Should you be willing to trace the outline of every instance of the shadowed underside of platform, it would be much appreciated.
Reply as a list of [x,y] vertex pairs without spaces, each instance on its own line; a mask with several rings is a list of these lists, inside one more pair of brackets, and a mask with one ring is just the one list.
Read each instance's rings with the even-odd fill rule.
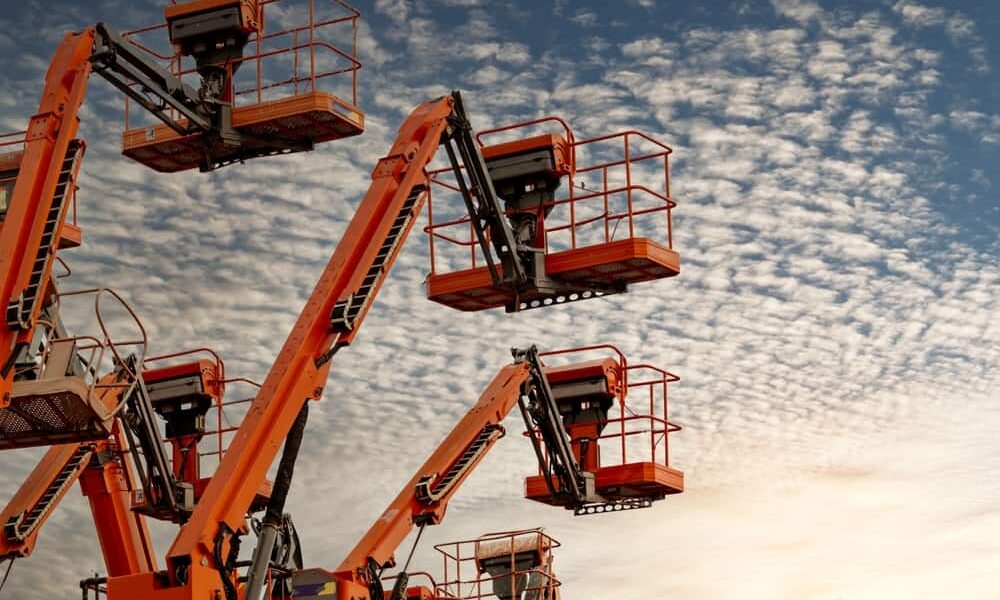
[[175,172],[203,167],[206,161],[213,166],[219,166],[255,157],[309,150],[316,144],[359,135],[364,130],[364,115],[360,110],[325,92],[310,92],[277,100],[236,108],[233,112],[233,128],[248,138],[238,147],[227,146],[218,141],[207,144],[201,134],[182,135],[165,125],[129,129],[123,133],[123,155],[160,172]]
[[[593,285],[602,286],[626,285],[676,276],[680,270],[680,259],[677,253],[647,238],[631,238],[626,240],[546,254],[546,273],[562,282],[579,283],[581,290]],[[481,267],[455,272],[429,275],[426,281],[428,299],[464,311],[475,311],[507,306],[513,302],[530,303],[533,299],[530,295],[518,297],[511,291],[495,289],[487,267]],[[578,299],[567,297],[564,301]]]

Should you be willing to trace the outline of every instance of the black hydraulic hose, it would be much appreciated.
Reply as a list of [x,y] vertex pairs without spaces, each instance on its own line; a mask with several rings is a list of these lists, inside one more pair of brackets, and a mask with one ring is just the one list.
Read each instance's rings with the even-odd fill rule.
[[278,469],[265,514],[261,522],[259,537],[250,568],[245,596],[245,600],[258,600],[263,589],[272,553],[281,526],[286,499],[291,486],[295,464],[305,429],[308,416],[308,399],[302,406],[286,438]]
[[5,573],[3,577],[0,581],[0,591],[2,591],[7,581],[13,566],[15,559],[14,557],[11,557]]
[[308,400],[302,406],[287,436],[280,461],[273,488],[262,523],[264,525],[280,526],[287,496],[291,486],[295,465],[303,437],[308,416]]

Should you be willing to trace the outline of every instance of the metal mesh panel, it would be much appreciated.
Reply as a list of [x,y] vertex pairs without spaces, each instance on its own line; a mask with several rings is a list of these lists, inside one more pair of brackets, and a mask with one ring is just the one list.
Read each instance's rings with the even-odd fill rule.
[[6,409],[0,409],[0,450],[97,439],[109,434],[103,420],[85,398],[76,391],[69,389],[47,393],[15,395]]

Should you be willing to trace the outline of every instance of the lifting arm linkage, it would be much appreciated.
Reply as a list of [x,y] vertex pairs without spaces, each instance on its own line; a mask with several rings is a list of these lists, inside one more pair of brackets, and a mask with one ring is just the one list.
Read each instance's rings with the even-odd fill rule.
[[496,375],[477,403],[452,430],[341,564],[334,575],[344,584],[338,587],[341,600],[351,598],[352,585],[366,591],[371,583],[369,565],[381,566],[390,562],[394,552],[415,526],[436,525],[443,519],[449,501],[496,441],[505,435],[501,423],[518,403],[523,386],[532,375],[530,367],[526,362],[506,366]]
[[108,576],[115,577],[156,571],[156,560],[151,538],[143,515],[132,510],[131,501],[132,492],[136,489],[135,480],[127,452],[127,440],[119,422],[114,428],[112,437],[97,443],[90,463],[79,476],[82,493],[88,500],[105,562]]
[[357,330],[421,207],[429,181],[425,171],[444,135],[454,102],[449,96],[419,105],[404,122],[389,154],[380,160],[373,173],[373,181],[313,291],[213,477],[187,523],[181,529],[168,554],[171,576],[177,584],[214,564],[213,545],[221,532],[241,531],[245,526],[244,516],[303,403],[321,395],[334,351],[352,341]]
[[[98,23],[94,29],[96,35],[91,61],[95,72],[181,135],[198,131],[208,132],[213,130],[212,115],[196,91],[176,76],[146,57],[142,51],[126,40],[104,23]],[[177,120],[170,114],[171,109],[183,116],[186,121]],[[151,99],[152,94],[156,100]]]
[[43,293],[37,287],[48,281],[65,211],[53,211],[53,206],[69,197],[68,183],[59,179],[78,128],[78,112],[84,98],[91,66],[89,61],[94,41],[94,29],[88,29],[81,33],[66,35],[57,49],[46,76],[46,83],[38,113],[31,118],[26,135],[22,160],[3,226],[0,230],[0,305],[6,316],[0,322],[0,408],[7,406],[14,376],[14,364],[20,351],[30,343],[42,304]]
[[[454,91],[455,110],[449,121],[449,136],[444,142],[445,148],[480,247],[495,286],[500,287],[511,287],[516,290],[530,282],[520,253],[525,249],[517,243],[509,221],[496,193],[484,159],[477,143],[460,95]],[[502,274],[495,263],[493,251],[501,261]]]

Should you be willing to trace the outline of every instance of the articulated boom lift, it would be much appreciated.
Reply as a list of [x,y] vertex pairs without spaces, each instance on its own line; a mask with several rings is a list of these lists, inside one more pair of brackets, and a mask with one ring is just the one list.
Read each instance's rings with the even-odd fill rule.
[[[41,526],[77,479],[91,505],[109,575],[81,584],[114,600],[258,600],[266,588],[274,598],[336,595],[343,600],[383,600],[382,570],[394,564],[393,553],[412,528],[440,523],[449,499],[501,435],[503,418],[517,404],[539,463],[539,473],[526,482],[526,497],[586,514],[641,507],[683,489],[683,475],[667,467],[666,434],[677,429],[666,420],[666,374],[652,382],[630,383],[624,358],[550,368],[534,348],[515,353],[515,363],[503,369],[487,391],[335,573],[303,569],[294,527],[284,508],[311,401],[321,398],[334,354],[352,343],[421,209],[428,205],[432,263],[427,285],[430,299],[466,311],[502,306],[514,311],[625,291],[626,284],[677,275],[679,260],[671,247],[668,148],[634,131],[577,143],[570,130],[487,146],[474,133],[458,92],[421,104],[405,120],[390,151],[373,169],[372,183],[225,451],[221,418],[217,433],[219,464],[212,476],[203,476],[200,463],[209,409],[222,410],[227,379],[221,358],[202,349],[149,358],[145,330],[132,309],[111,290],[60,291],[56,284],[57,250],[81,245],[75,218],[76,181],[85,147],[77,138],[78,114],[91,70],[108,80],[161,124],[130,126],[128,108],[123,154],[157,171],[209,170],[251,158],[311,149],[315,144],[362,133],[364,116],[355,106],[319,89],[318,81],[361,68],[355,53],[332,52],[347,65],[322,70],[314,54],[332,46],[314,36],[317,29],[346,22],[356,27],[357,12],[341,0],[332,0],[347,16],[319,18],[308,0],[308,23],[279,32],[266,29],[263,7],[295,0],[200,0],[167,6],[165,25],[120,35],[103,23],[65,37],[52,60],[40,108],[22,138],[1,146],[21,147],[0,156],[0,294],[5,317],[0,326],[0,448],[51,447],[0,517],[0,559],[30,556]],[[482,550],[475,563],[500,600],[521,599],[528,572],[549,560],[554,541],[536,535],[537,549],[519,549],[516,532],[509,553]],[[69,297],[93,298],[98,335],[71,335],[60,319],[59,306]],[[101,309],[110,299],[120,303],[137,324],[138,338],[121,341],[110,336]],[[179,529],[162,567],[157,565],[145,519],[172,521]],[[435,239],[471,252],[471,268],[439,273],[435,266]],[[429,200],[433,186],[458,194],[463,217],[435,222]],[[409,588],[404,566],[388,598],[458,598],[444,587]],[[590,146],[610,139],[624,141],[624,157],[588,165],[582,161]],[[634,386],[649,386],[649,415],[627,414],[626,396]],[[667,242],[655,243],[637,217],[665,213]],[[626,439],[649,434],[649,454],[640,460],[626,460]],[[159,53],[139,40],[165,27],[173,50]],[[659,160],[665,191],[653,191],[638,178]],[[291,77],[276,80],[262,65],[272,57],[296,67]],[[252,528],[258,537],[251,563],[239,562],[240,541]],[[600,446],[614,438],[621,444],[621,461],[611,465]],[[447,173],[427,169],[442,144],[450,163]],[[663,418],[654,417],[654,387],[662,385]],[[575,179],[585,174],[602,179],[598,187],[585,188]],[[635,156],[634,140],[640,138],[656,146]],[[274,482],[266,474],[284,444]],[[300,56],[309,55],[309,75],[300,74]],[[446,231],[454,226],[469,233],[464,240]],[[292,95],[274,96],[279,86],[292,86]],[[545,595],[529,598],[559,600],[551,585]],[[554,195],[568,181],[568,200]],[[644,418],[648,429],[634,430],[630,424]],[[240,87],[251,71],[254,85]],[[625,222],[628,235],[614,237]]]
[[[619,360],[608,358],[554,367],[545,367],[535,346],[513,351],[515,362],[501,369],[476,403],[445,438],[334,572],[314,568],[292,572],[291,583],[295,598],[321,600],[329,596],[344,600],[404,600],[457,599],[452,585],[409,587],[408,561],[394,577],[391,592],[383,591],[382,571],[395,566],[394,552],[414,528],[440,524],[450,500],[505,432],[502,422],[518,406],[539,461],[540,475],[527,479],[527,498],[575,510],[578,515],[646,507],[654,501],[683,491],[683,473],[667,467],[667,434],[680,429],[666,419],[666,384],[677,379],[664,371],[643,365],[632,372],[658,371],[663,377],[627,383],[629,369],[618,349],[607,346],[552,352],[548,357],[596,350],[614,353]],[[482,573],[488,573],[488,586],[477,586],[478,594],[490,591],[500,600],[521,599],[530,578],[528,572],[541,568],[539,547],[507,546],[476,547]],[[600,459],[601,440],[616,440],[624,454],[628,438],[642,435],[649,438],[652,450],[631,463],[615,463],[616,455]],[[558,598],[551,581],[535,576],[533,598]],[[649,410],[637,403],[626,406],[629,387],[635,392],[648,390]],[[246,597],[257,598],[262,583],[251,580]],[[609,425],[621,426],[623,434],[602,435]],[[511,553],[518,555],[512,568],[508,559]],[[529,541],[539,542],[538,536],[526,535]],[[538,491],[539,484],[548,490],[544,495]]]
[[[282,440],[285,447],[261,526],[255,565],[271,556],[281,532],[283,507],[307,415],[307,401],[320,398],[334,354],[353,340],[419,212],[429,184],[426,168],[442,143],[451,156],[471,158],[459,172],[473,181],[475,207],[498,205],[489,179],[484,172],[458,93],[419,105],[402,125],[393,147],[374,169],[372,185],[362,201],[216,471],[181,529],[169,552],[166,576],[146,572],[108,580],[110,597],[198,598],[217,590],[235,599],[235,546],[247,529],[245,515],[253,504]],[[267,573],[251,569],[248,578],[255,587]]]

